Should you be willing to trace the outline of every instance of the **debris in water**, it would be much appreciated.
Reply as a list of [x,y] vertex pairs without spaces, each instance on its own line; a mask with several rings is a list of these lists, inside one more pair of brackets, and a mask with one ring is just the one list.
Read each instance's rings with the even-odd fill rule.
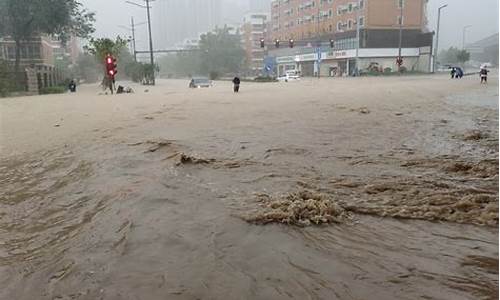
[[472,130],[463,135],[463,140],[468,141],[476,141],[484,139],[486,139],[490,136],[486,133],[484,133],[479,130]]
[[261,202],[262,210],[244,218],[247,222],[259,224],[280,223],[299,226],[308,226],[312,224],[316,225],[332,223],[342,223],[352,219],[351,214],[345,210],[326,195],[306,190],[302,190],[297,192],[279,196],[275,198],[265,194],[259,197],[259,201]]
[[206,159],[200,158],[190,155],[183,153],[181,153],[180,156],[179,163],[178,161],[177,165],[186,164],[208,164],[216,161],[214,160],[216,159]]
[[349,110],[352,112],[356,112],[356,111],[360,113],[361,114],[369,114],[372,112],[366,107],[360,107],[362,108],[354,109]]

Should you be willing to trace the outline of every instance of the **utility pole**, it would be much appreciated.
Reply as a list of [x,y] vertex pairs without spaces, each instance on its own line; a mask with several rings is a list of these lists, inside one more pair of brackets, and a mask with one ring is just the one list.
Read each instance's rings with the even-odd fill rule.
[[155,66],[154,62],[153,43],[152,36],[151,23],[150,12],[150,8],[149,4],[150,0],[145,0],[146,2],[147,13],[148,25],[149,37],[150,55],[150,59],[152,70],[152,75],[151,73],[152,79],[152,85],[155,85]]
[[436,44],[436,49],[434,55],[433,72],[437,71],[436,70],[437,65],[437,61],[439,54],[439,40],[440,26],[441,10],[447,7],[448,5],[447,4],[440,6],[438,9],[438,20],[437,25]]
[[355,73],[356,77],[359,77],[360,73],[359,70],[360,62],[359,58],[360,40],[360,18],[359,14],[360,6],[359,0],[356,9],[356,55],[356,66]]
[[131,25],[133,49],[133,53],[135,62],[137,62],[136,44],[135,32],[135,28],[134,19],[135,18],[131,17]]
[[[398,62],[401,58],[402,60],[402,46],[403,26],[403,20],[404,8],[405,0],[399,0],[400,10],[399,30],[399,43]],[[398,72],[401,76],[401,63],[398,63]]]
[[464,26],[463,29],[463,35],[462,46],[462,50],[465,50],[466,42],[466,30],[471,27],[473,26],[471,25],[466,25],[468,26]]
[[[151,26],[150,7],[149,3],[155,0],[144,0],[146,3],[146,5],[141,5],[131,1],[125,1],[126,3],[134,5],[142,8],[146,8],[147,12],[147,19],[149,36],[150,60],[152,71],[151,77],[152,81],[150,84],[155,85],[155,74],[154,53],[153,46],[152,33]],[[138,51],[133,51],[136,52]]]

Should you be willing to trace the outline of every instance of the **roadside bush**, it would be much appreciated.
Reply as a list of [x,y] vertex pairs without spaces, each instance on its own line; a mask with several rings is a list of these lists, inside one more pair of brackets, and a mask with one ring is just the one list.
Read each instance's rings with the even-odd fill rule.
[[47,87],[40,89],[40,94],[61,94],[66,92],[67,90],[65,86],[55,86],[51,87]]
[[402,66],[400,68],[400,72],[402,73],[406,73],[408,70],[406,67]]
[[215,80],[219,78],[219,73],[214,71],[213,71],[209,73],[209,76],[210,80]]
[[6,97],[9,93],[13,91],[15,85],[12,79],[12,74],[10,73],[10,69],[8,65],[5,61],[0,60],[0,97]]
[[255,82],[276,82],[277,80],[275,78],[268,76],[259,76],[254,79]]
[[386,68],[384,68],[384,73],[391,73],[392,72],[392,68],[388,67]]

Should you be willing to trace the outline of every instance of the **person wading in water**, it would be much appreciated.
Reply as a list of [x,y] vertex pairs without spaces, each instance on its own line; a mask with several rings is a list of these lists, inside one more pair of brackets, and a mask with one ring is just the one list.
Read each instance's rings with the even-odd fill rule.
[[241,81],[240,81],[239,77],[236,76],[233,80],[232,83],[233,81],[234,87],[234,92],[237,93],[239,92],[240,85]]

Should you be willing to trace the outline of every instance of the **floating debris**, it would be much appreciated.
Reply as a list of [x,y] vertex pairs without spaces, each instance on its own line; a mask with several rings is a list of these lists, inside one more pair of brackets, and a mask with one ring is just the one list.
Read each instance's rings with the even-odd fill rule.
[[306,190],[302,190],[297,192],[274,197],[264,194],[259,196],[259,199],[262,204],[262,209],[251,215],[243,218],[248,222],[262,225],[272,223],[279,223],[304,227],[305,226],[335,223],[343,223],[352,219],[352,215],[326,195]]

